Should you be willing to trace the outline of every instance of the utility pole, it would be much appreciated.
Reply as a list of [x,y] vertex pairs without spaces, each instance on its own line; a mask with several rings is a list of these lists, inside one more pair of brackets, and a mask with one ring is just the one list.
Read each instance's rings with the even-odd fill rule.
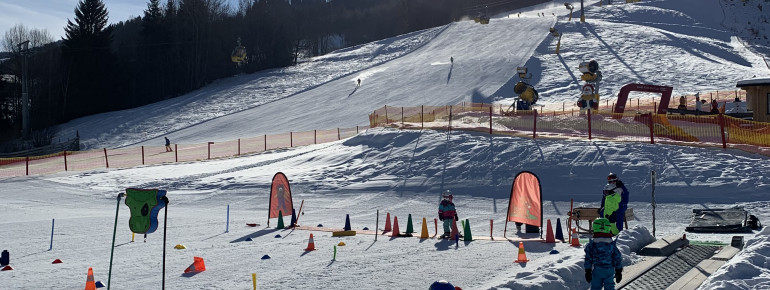
[[28,82],[27,77],[27,57],[29,53],[29,40],[23,42],[18,44],[19,52],[23,56],[22,61],[22,125],[22,131],[23,139],[30,139],[29,100],[27,82]]

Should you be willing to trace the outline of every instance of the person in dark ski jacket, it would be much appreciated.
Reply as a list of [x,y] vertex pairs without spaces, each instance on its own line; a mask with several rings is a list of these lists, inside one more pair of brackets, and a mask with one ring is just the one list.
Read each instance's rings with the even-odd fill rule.
[[166,152],[170,152],[173,151],[170,145],[170,140],[166,137],[164,137],[165,141],[165,144]]
[[622,279],[622,272],[623,268],[622,261],[622,256],[617,247],[616,242],[612,238],[610,220],[603,218],[599,218],[592,223],[593,237],[585,247],[585,258],[584,265],[586,281],[592,284],[590,290],[610,289],[615,290],[615,283],[619,283]]
[[607,218],[612,224],[612,234],[616,235],[623,229],[625,213],[627,209],[629,198],[629,191],[618,177],[615,173],[610,173],[607,178],[608,182],[603,191],[603,197],[601,201],[601,207],[599,211],[600,217]]
[[439,206],[438,211],[439,218],[443,223],[444,235],[443,233],[442,237],[449,237],[451,229],[452,220],[456,220],[458,219],[454,203],[453,202],[453,196],[448,189],[443,195],[443,198]]

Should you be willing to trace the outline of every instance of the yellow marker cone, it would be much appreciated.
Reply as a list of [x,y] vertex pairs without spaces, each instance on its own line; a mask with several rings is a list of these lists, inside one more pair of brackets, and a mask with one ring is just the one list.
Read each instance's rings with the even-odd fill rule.
[[428,230],[427,225],[426,218],[424,217],[423,216],[422,225],[420,238],[422,239],[426,239],[429,238]]

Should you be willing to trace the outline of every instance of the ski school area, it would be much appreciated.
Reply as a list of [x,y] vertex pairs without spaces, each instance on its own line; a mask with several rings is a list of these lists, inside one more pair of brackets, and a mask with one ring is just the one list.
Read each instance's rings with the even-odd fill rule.
[[[171,242],[188,239],[175,237],[174,233],[182,230],[202,234],[217,226],[198,221],[184,208],[184,213],[175,210],[175,200],[169,198],[163,189],[128,188],[117,196],[114,222],[110,228],[99,226],[98,232],[112,231],[108,267],[73,269],[85,273],[85,290],[127,284],[125,280],[140,274],[158,289],[165,289],[168,276],[177,276],[171,289],[183,288],[188,279],[217,279],[216,277],[200,278],[195,276],[207,271],[235,271],[275,259],[295,261],[301,265],[330,266],[339,259],[348,262],[361,256],[349,256],[370,242],[386,241],[365,255],[382,255],[375,252],[388,248],[407,256],[421,257],[435,255],[435,259],[450,259],[445,251],[450,249],[471,251],[478,261],[467,262],[484,264],[484,254],[501,257],[525,269],[528,263],[542,259],[580,254],[580,273],[566,273],[582,280],[582,249],[591,237],[591,222],[599,217],[598,208],[572,207],[563,219],[544,220],[542,193],[539,178],[532,172],[522,171],[514,177],[504,225],[494,225],[493,218],[489,219],[489,229],[481,222],[458,218],[452,221],[450,238],[444,239],[437,236],[444,230],[435,217],[431,226],[429,221],[436,212],[423,212],[425,216],[413,219],[411,214],[400,218],[385,210],[382,222],[380,209],[373,215],[339,216],[340,227],[302,223],[318,211],[319,205],[312,205],[316,210],[308,213],[304,210],[309,206],[303,199],[297,209],[287,176],[279,171],[273,176],[269,196],[267,226],[255,231],[248,230],[263,225],[249,221],[231,233],[242,236],[222,245],[210,242],[231,232],[230,203],[227,207],[224,232],[198,241],[193,246]],[[615,239],[625,239],[635,235],[637,245],[626,243],[629,251],[645,257],[642,261],[625,267],[619,288],[632,289],[646,285],[676,286],[679,290],[696,287],[711,273],[737,253],[744,243],[740,236],[729,245],[692,243],[682,234],[656,239],[643,227],[628,228],[627,220],[634,220],[633,208],[625,213],[625,230]],[[20,276],[9,276],[16,272],[25,273],[25,269],[46,267],[29,262],[29,255],[59,256],[48,267],[65,267],[73,253],[55,251],[54,232],[63,237],[56,239],[69,240],[68,236],[82,236],[88,229],[60,226],[52,219],[50,247],[44,252],[15,254],[18,258],[11,259],[9,253],[15,253],[14,248],[6,249],[2,256],[2,274],[12,282]],[[700,218],[687,229],[694,232],[746,232],[746,211],[713,209],[694,212]],[[89,264],[106,265],[101,259],[109,245],[85,248],[73,247],[79,252],[85,250],[92,253]],[[230,281],[227,287],[238,286],[257,289],[258,272],[243,273],[249,280]],[[258,253],[252,248],[238,247],[255,242],[274,250]],[[243,264],[233,265],[226,262],[225,256],[243,257]],[[273,288],[280,277],[271,276],[267,269],[261,279],[269,279]],[[423,242],[435,240],[435,251],[425,250]],[[291,236],[307,237],[274,244],[269,240],[280,241]],[[80,280],[84,277],[61,276],[61,280]],[[131,232],[131,241],[125,241],[124,234],[128,228]],[[460,207],[461,214],[471,215],[472,210]],[[516,230],[508,230],[508,222],[517,223]],[[375,223],[374,229],[354,225]],[[687,267],[678,266],[684,259],[690,263]],[[535,249],[535,257],[528,255],[528,249]],[[671,266],[681,273],[671,274]],[[136,256],[127,260],[127,253]],[[54,268],[49,268],[52,273],[59,272]],[[495,244],[493,251],[486,248]],[[370,244],[364,253],[376,244]],[[404,266],[396,262],[395,268]],[[394,210],[404,213],[404,208]],[[137,265],[127,265],[128,260]],[[126,221],[126,209],[130,214]]]

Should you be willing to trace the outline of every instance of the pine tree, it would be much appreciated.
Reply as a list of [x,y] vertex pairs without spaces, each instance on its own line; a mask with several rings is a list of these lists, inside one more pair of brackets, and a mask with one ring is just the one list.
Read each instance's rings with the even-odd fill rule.
[[65,77],[67,81],[65,85],[65,110],[67,116],[74,118],[115,108],[120,105],[110,100],[110,90],[112,80],[109,76],[114,72],[115,62],[110,46],[112,40],[111,31],[107,26],[108,14],[103,2],[99,0],[81,0],[75,9],[74,23],[69,18],[65,30],[65,36],[62,47]]

